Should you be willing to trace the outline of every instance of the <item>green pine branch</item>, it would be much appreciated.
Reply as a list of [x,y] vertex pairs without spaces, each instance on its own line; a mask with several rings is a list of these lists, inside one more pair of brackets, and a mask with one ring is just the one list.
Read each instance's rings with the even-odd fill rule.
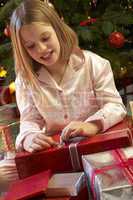
[[11,0],[7,2],[4,7],[1,8],[0,13],[0,20],[1,24],[3,24],[8,23],[13,10],[14,10],[21,1],[19,0]]

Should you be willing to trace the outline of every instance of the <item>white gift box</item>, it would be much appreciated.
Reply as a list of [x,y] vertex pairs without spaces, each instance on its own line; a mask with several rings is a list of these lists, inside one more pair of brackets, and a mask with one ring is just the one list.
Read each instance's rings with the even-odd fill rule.
[[133,200],[133,147],[127,147],[129,148],[124,148],[120,149],[97,153],[82,156],[83,165],[84,169],[87,179],[87,183],[89,192],[91,195],[93,200]]
[[82,190],[85,185],[85,180],[84,173],[82,172],[77,172],[75,173],[66,173],[54,174],[51,178],[49,182],[48,187],[46,191],[46,197],[54,197],[71,196],[77,196],[80,191]]

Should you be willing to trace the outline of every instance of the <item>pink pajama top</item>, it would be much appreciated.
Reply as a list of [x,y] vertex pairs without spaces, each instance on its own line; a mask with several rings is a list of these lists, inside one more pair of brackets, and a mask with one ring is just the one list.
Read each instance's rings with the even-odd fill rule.
[[20,118],[20,132],[17,137],[16,142],[16,149],[23,149],[23,142],[27,135],[32,134],[46,126],[47,134],[53,134],[59,132],[67,125],[72,121],[80,121],[89,122],[97,120],[101,120],[103,127],[103,132],[110,127],[119,122],[125,117],[126,111],[121,98],[115,86],[113,75],[109,61],[89,51],[83,51],[84,57],[84,62],[78,54],[72,54],[70,58],[69,64],[63,77],[62,81],[60,85],[58,85],[47,70],[43,67],[39,69],[37,73],[40,86],[42,87],[45,98],[43,103],[35,94],[33,90],[25,88],[22,79],[20,80],[19,74],[17,75],[16,80],[16,94],[17,104],[19,108],[21,117]]

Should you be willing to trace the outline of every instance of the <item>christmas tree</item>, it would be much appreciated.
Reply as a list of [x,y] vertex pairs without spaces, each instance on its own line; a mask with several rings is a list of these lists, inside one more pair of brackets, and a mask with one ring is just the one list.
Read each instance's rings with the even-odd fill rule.
[[60,0],[54,0],[52,1],[57,9],[64,18],[67,23],[71,25],[78,34],[80,41],[80,47],[91,50],[104,57],[110,60],[114,73],[116,79],[122,78],[125,76],[133,76],[133,47],[132,49],[133,41],[133,0],[116,0],[112,1],[108,0],[66,0],[68,1]]
[[20,1],[16,0],[18,1],[13,0],[9,1],[1,0],[3,1],[0,1],[0,43],[0,105],[7,104],[5,103],[10,103],[15,100],[14,94],[15,88],[14,84],[15,76],[14,67],[14,63],[12,51],[10,35],[9,23],[11,14],[14,8],[18,5]]
[[[14,69],[14,65],[12,52],[10,36],[9,23],[10,17],[13,9],[17,6],[20,1],[16,0],[18,1],[13,0],[7,1],[2,0],[0,3],[0,26],[1,24],[0,29],[0,68],[1,66],[3,70],[3,67],[7,72],[5,82],[4,84],[7,85],[12,81],[15,79]],[[1,71],[1,68],[0,69]]]
[[[87,49],[92,51],[110,60],[115,77],[116,82],[118,87],[121,79],[127,79],[133,76],[133,47],[132,49],[133,41],[133,0],[116,0],[112,1],[108,0],[66,0],[68,1],[60,0],[52,0],[50,1],[57,10],[59,14],[75,31],[79,37],[79,41],[81,48]],[[20,0],[11,0],[5,1],[3,0],[1,4],[0,13],[0,22],[1,26],[0,37],[0,64],[7,72],[5,84],[8,84],[15,79],[14,67],[14,63],[12,55],[10,36],[9,28],[8,26],[11,13],[14,8],[19,4]]]

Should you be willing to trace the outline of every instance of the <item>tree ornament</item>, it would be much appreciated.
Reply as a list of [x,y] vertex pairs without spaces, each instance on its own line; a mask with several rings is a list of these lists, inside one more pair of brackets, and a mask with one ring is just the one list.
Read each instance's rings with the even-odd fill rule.
[[0,65],[0,78],[5,78],[7,74],[7,72],[2,65],[1,67]]
[[11,33],[10,35],[10,27],[11,26],[7,25],[4,30],[4,33],[6,37],[10,37]]
[[15,82],[14,81],[9,84],[9,88],[10,94],[13,94],[15,91]]
[[119,74],[119,78],[124,78],[127,74],[127,67],[125,66],[123,67],[121,67],[120,70]]
[[[6,78],[7,72],[2,65],[1,67],[0,65],[0,87],[4,85]],[[1,93],[1,89],[0,91]]]
[[96,9],[97,4],[97,0],[92,0],[92,3]]
[[112,32],[109,37],[109,43],[112,47],[119,48],[123,47],[124,43],[125,43],[125,39],[124,35],[120,32],[114,31],[116,32]]
[[84,21],[82,21],[80,22],[80,26],[86,26],[94,23],[98,20],[95,18],[88,17],[88,19]]

